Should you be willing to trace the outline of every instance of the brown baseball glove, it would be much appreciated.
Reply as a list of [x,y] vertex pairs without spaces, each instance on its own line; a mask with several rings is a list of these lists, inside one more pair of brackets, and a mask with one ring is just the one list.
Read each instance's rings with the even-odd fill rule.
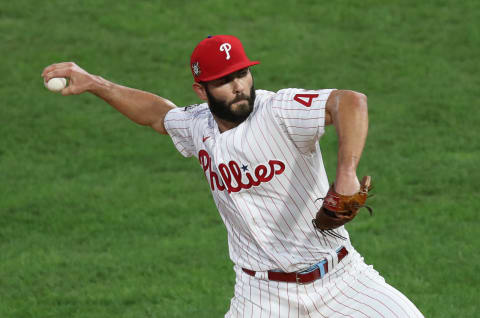
[[368,193],[372,188],[370,176],[364,176],[360,184],[360,191],[350,196],[343,195],[335,192],[333,183],[324,199],[323,197],[323,205],[317,213],[316,218],[312,220],[313,226],[322,233],[341,238],[344,238],[332,230],[341,226],[352,220],[357,214],[360,208],[366,207],[372,216],[373,211],[370,207],[365,205],[368,196]]

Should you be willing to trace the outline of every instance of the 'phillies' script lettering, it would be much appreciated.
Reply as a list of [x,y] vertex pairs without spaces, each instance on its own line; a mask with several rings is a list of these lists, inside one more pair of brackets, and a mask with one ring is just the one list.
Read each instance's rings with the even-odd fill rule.
[[268,160],[268,166],[261,164],[255,167],[253,174],[248,171],[244,172],[245,178],[249,181],[245,183],[242,179],[242,172],[239,164],[233,160],[228,162],[228,164],[222,163],[218,165],[218,168],[222,178],[220,179],[218,175],[212,168],[211,158],[207,151],[203,150],[200,150],[198,156],[200,164],[202,167],[206,177],[210,184],[212,191],[216,188],[221,191],[227,189],[229,193],[234,192],[238,192],[243,189],[249,189],[253,186],[258,186],[262,183],[271,181],[274,175],[278,175],[283,173],[285,169],[285,165],[282,161],[276,160]]

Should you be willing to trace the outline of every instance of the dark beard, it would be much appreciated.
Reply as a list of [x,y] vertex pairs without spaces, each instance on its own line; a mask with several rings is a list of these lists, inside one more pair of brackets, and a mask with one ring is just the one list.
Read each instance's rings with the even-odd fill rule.
[[[238,96],[231,102],[227,104],[226,102],[217,99],[211,95],[207,87],[205,88],[208,99],[208,103],[211,113],[220,119],[227,121],[232,123],[239,124],[246,120],[250,114],[253,110],[255,98],[256,98],[254,85],[252,85],[250,92],[250,98],[243,94]],[[241,105],[237,110],[233,111],[231,105],[241,100],[245,100],[249,103],[246,105]]]

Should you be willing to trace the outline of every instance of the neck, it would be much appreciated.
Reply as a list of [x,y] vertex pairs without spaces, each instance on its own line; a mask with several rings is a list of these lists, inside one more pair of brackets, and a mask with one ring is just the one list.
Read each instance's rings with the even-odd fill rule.
[[240,123],[235,123],[221,119],[214,115],[213,116],[218,126],[220,133],[222,133],[233,128],[237,127]]

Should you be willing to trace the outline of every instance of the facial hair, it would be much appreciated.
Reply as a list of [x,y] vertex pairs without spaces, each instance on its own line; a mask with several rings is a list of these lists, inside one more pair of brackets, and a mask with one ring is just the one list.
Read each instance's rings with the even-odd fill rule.
[[[250,96],[246,96],[245,94],[237,95],[234,100],[228,103],[225,101],[220,100],[211,95],[207,87],[206,92],[207,95],[209,108],[212,114],[221,119],[232,123],[239,124],[246,120],[250,114],[253,110],[255,98],[256,98],[254,85],[252,85],[250,92]],[[232,105],[235,103],[244,100],[248,103],[239,105],[236,109],[232,109]]]

